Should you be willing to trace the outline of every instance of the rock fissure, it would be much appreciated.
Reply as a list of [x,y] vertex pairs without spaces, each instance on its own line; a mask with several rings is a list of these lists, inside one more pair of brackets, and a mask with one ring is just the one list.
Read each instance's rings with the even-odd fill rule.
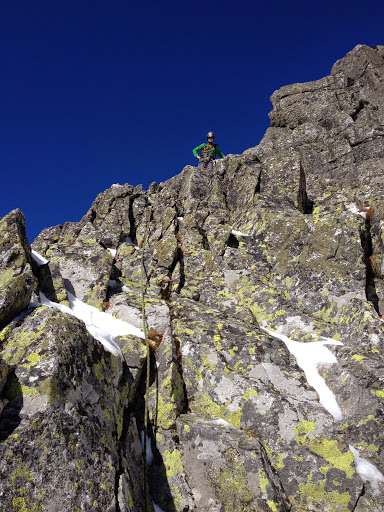
[[305,173],[304,168],[300,161],[300,172],[299,185],[298,189],[297,198],[298,208],[301,213],[306,214],[312,214],[314,207],[314,202],[308,198],[306,183],[306,177]]
[[355,123],[359,114],[369,103],[368,101],[361,99],[360,99],[359,103],[354,112],[354,113],[351,114],[351,117]]
[[360,233],[361,243],[363,251],[366,270],[366,277],[365,292],[367,300],[372,304],[377,314],[380,315],[379,306],[379,298],[377,294],[376,285],[377,272],[373,256],[373,251],[371,227],[371,221],[367,217],[364,223],[364,228],[362,228]]
[[355,503],[352,509],[352,512],[359,510],[359,503],[361,500],[361,499],[365,494],[365,486],[363,483],[361,490],[361,491],[358,497],[357,498]]
[[129,208],[128,212],[130,229],[128,237],[132,240],[133,244],[137,245],[136,232],[137,231],[136,220],[133,210],[133,206],[135,199],[139,198],[141,194],[132,194],[129,198]]

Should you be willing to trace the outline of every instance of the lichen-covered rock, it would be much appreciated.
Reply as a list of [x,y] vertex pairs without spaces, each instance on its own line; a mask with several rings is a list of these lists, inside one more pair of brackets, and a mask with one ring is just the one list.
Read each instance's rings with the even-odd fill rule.
[[[384,279],[384,131],[384,47],[370,48],[360,45],[335,64],[330,75],[314,82],[285,86],[272,95],[271,125],[259,145],[239,155],[228,155],[209,172],[187,165],[179,175],[144,192],[141,186],[115,185],[98,196],[81,221],[43,230],[32,246],[50,261],[35,270],[40,288],[52,301],[65,304],[68,292],[139,329],[146,327],[150,351],[149,370],[147,466],[150,501],[165,512],[301,511],[332,512],[378,512],[384,509],[383,423]],[[144,438],[147,348],[140,335],[114,336],[119,358],[104,351],[79,321],[63,313],[40,308],[24,318],[14,320],[1,331],[0,424],[3,431],[1,480],[9,508],[54,511],[58,503],[48,490],[57,486],[63,510],[144,511],[142,442]],[[48,470],[55,459],[58,469],[54,476]],[[64,471],[71,472],[71,485]]]
[[[1,444],[0,486],[4,510],[33,510],[37,511],[72,510],[117,510],[117,489],[121,477],[123,486],[128,477],[120,472],[120,447],[127,435],[125,414],[131,383],[124,371],[121,360],[104,351],[101,345],[90,337],[81,321],[55,310],[39,307],[8,335],[3,345],[1,357],[13,370],[9,375],[1,395],[9,401],[0,418]],[[135,467],[135,472],[128,475],[129,486],[135,485],[136,502],[143,493],[141,463],[141,453],[137,451],[132,452],[133,457],[125,467]],[[137,479],[132,483],[132,479],[135,474]]]
[[14,210],[5,217],[0,220],[0,328],[3,327],[28,306],[33,291],[35,287],[36,281],[32,272],[32,266],[31,250],[25,232],[25,222],[24,217],[20,210]]

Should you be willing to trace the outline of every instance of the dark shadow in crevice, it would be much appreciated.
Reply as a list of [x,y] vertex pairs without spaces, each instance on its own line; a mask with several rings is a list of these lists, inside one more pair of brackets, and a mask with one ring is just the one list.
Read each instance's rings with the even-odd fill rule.
[[377,294],[375,282],[375,272],[373,258],[373,249],[371,231],[371,225],[370,221],[366,218],[364,228],[360,232],[360,236],[361,244],[363,251],[366,270],[366,282],[365,287],[366,299],[371,302],[374,308],[378,315],[380,315],[379,306],[379,298]]
[[268,455],[263,444],[260,441],[260,446],[261,456],[265,472],[270,482],[275,494],[278,498],[281,508],[280,507],[281,512],[289,512],[292,507],[288,497],[278,473],[269,459]]
[[206,231],[205,232],[204,228],[198,226],[197,228],[202,238],[202,245],[204,250],[210,250],[210,247]]
[[258,179],[254,192],[254,197],[257,194],[259,194],[261,190],[261,183],[262,169],[260,169],[258,177]]
[[106,301],[109,301],[111,297],[112,297],[117,294],[120,294],[124,285],[122,281],[121,283],[120,277],[121,279],[122,273],[120,269],[119,269],[114,265],[113,265],[111,270],[110,277],[110,281],[114,282],[114,285],[113,283],[108,285],[106,297]]
[[[179,263],[180,267],[180,276],[179,283],[176,290],[176,293],[179,294],[183,288],[184,287],[186,278],[185,277],[185,273],[184,256],[181,248],[179,247],[177,250],[177,257],[175,265],[176,267],[177,262]],[[172,269],[172,273],[173,271],[175,269]]]
[[304,169],[302,164],[300,161],[300,172],[299,187],[297,195],[297,202],[299,211],[304,214],[312,214],[314,207],[314,202],[308,198],[306,186],[306,177]]
[[354,113],[351,114],[351,118],[352,118],[354,122],[356,122],[358,115],[369,103],[368,101],[360,99],[359,103]]
[[65,285],[65,289],[75,297],[76,297],[76,293],[74,288],[71,282],[67,279],[63,279]]
[[[156,435],[158,428],[157,422],[158,408],[159,385],[155,355],[151,353],[150,378],[150,387],[156,386],[156,392],[150,396],[156,396],[156,403],[152,409],[154,412],[154,417],[151,422],[148,417],[148,437],[151,443],[153,458],[152,464],[148,466],[148,481],[149,493],[153,501],[164,510],[171,512],[177,511],[169,484],[166,475],[166,467],[162,456],[156,445]],[[139,432],[144,432],[145,403],[146,387],[146,371],[143,371],[133,407],[134,414]],[[178,439],[174,437],[174,442],[177,443]]]
[[63,279],[64,287],[66,287],[61,290],[54,287],[54,282],[59,283],[62,279],[60,269],[58,264],[50,263],[46,263],[46,264],[38,266],[34,273],[38,280],[39,289],[50,301],[58,303],[59,301],[57,296],[57,292],[65,292],[65,288],[76,297],[75,291],[71,282],[67,279]]
[[358,505],[360,498],[365,495],[365,484],[363,483],[361,491],[358,497],[357,498],[355,503],[351,511],[352,512],[354,512],[356,509]]
[[129,205],[128,214],[130,226],[129,237],[134,245],[137,245],[137,241],[136,234],[137,229],[136,222],[133,211],[133,204],[136,198],[140,197],[140,194],[135,194],[129,197]]
[[23,399],[22,388],[19,380],[14,371],[11,371],[8,375],[5,385],[1,394],[0,399],[5,399],[9,401],[4,408],[0,416],[0,441],[6,440],[13,432],[17,428],[21,421],[20,412],[23,406]]
[[[135,393],[135,398],[133,402],[128,399],[125,405],[122,420],[122,434],[118,441],[119,464],[116,468],[115,481],[115,508],[116,512],[120,512],[127,509],[120,506],[119,494],[121,482],[123,482],[123,495],[126,503],[133,499],[129,489],[129,485],[134,486],[136,495],[135,510],[142,512],[146,510],[151,510],[151,504],[149,499],[148,503],[148,507],[145,507],[145,496],[147,488],[149,488],[149,480],[145,478],[144,469],[144,459],[137,469],[136,476],[130,475],[129,469],[132,462],[132,454],[134,454],[134,459],[137,463],[137,453],[136,442],[141,442],[140,434],[144,431],[144,419],[145,404],[144,400],[145,392],[145,387],[146,365],[145,361],[140,361],[140,369],[137,365],[131,366],[124,364],[123,369],[123,376],[119,384],[119,393],[125,393],[128,385],[131,393]],[[131,370],[141,371],[138,385],[134,387],[134,380]],[[135,417],[137,430],[131,424],[132,417]],[[137,471],[140,479],[136,481]],[[124,479],[129,481],[124,483]]]
[[227,241],[227,246],[233,248],[238,248],[239,246],[239,242],[235,236],[231,233]]

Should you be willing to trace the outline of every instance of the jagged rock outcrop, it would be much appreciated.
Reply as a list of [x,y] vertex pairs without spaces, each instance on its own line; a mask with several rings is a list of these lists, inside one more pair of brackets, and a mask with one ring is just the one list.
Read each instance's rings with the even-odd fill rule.
[[25,220],[20,210],[14,210],[0,221],[0,329],[8,323],[16,316],[28,307],[35,284],[35,278],[32,272],[32,265],[31,250],[25,232]]
[[[82,221],[43,230],[31,247],[49,262],[32,263],[29,246],[22,231],[23,215],[13,212],[1,222],[2,254],[20,253],[20,261],[12,267],[15,257],[1,257],[0,281],[16,291],[0,307],[0,403],[3,409],[0,419],[0,510],[74,510],[134,512],[144,510],[146,483],[150,494],[147,510],[215,512],[259,511],[378,512],[384,509],[383,421],[384,411],[384,202],[384,47],[359,46],[335,64],[329,76],[314,82],[285,86],[272,95],[271,125],[260,144],[239,155],[229,155],[208,172],[188,166],[176,177],[143,191],[140,186],[116,185],[98,196]],[[140,331],[106,333],[113,316],[141,330],[143,298],[150,345],[148,472],[145,476],[140,440],[143,436],[146,377],[146,351]],[[83,322],[69,313],[74,296],[105,313],[105,333],[88,319]],[[26,273],[22,294],[14,283]]]

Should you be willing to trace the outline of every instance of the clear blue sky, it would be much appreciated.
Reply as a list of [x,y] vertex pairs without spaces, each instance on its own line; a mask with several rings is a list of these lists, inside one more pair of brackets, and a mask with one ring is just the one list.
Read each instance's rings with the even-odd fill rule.
[[382,0],[289,1],[221,0],[202,1],[52,0],[2,0],[0,6],[0,163],[1,169],[0,218],[18,206],[26,216],[27,234],[31,242],[43,228],[69,221],[78,221],[87,211],[96,195],[115,183],[142,184],[146,190],[152,181],[161,182],[179,173],[186,164],[196,165],[191,149],[204,141],[207,130],[216,131],[216,140],[224,153],[239,153],[258,144],[269,125],[270,95],[283,85],[314,80],[329,74],[333,63],[358,44],[383,44],[384,4]]

